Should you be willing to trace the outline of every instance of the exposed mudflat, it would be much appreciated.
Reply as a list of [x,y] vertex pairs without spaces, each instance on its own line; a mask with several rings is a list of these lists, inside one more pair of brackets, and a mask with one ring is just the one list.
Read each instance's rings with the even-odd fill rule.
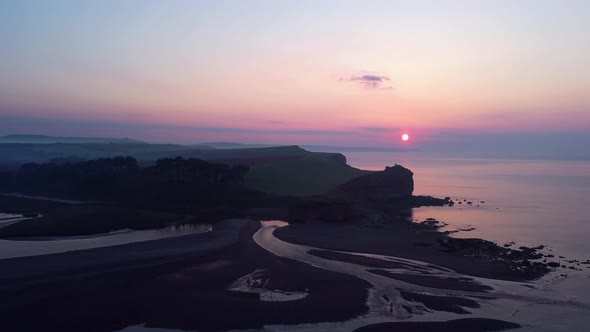
[[[213,231],[208,233],[113,247],[50,255],[0,260],[0,313],[2,330],[11,331],[49,330],[56,331],[106,331],[123,330],[131,326],[155,327],[180,330],[219,331],[235,329],[257,329],[267,325],[286,324],[290,325],[345,321],[366,313],[368,309],[366,302],[370,284],[356,277],[314,267],[293,260],[278,257],[261,248],[252,240],[252,236],[260,227],[259,221],[233,220],[216,225]],[[240,279],[245,287],[240,289]],[[247,282],[256,279],[262,282]]]
[[[232,330],[299,331],[499,331],[521,327],[523,331],[535,331],[548,326],[550,331],[582,330],[590,325],[584,318],[590,313],[590,304],[581,290],[588,277],[548,278],[534,282],[513,281],[485,278],[459,272],[451,267],[459,258],[436,262],[437,255],[456,255],[445,251],[424,256],[422,260],[402,256],[417,255],[400,250],[401,245],[390,239],[380,250],[398,253],[390,255],[371,252],[371,244],[356,252],[363,240],[357,238],[370,231],[386,235],[376,236],[376,241],[382,241],[388,233],[376,228],[356,232],[356,237],[334,225],[331,235],[337,240],[318,247],[286,242],[275,236],[283,231],[298,242],[317,242],[325,236],[319,231],[316,238],[302,227],[293,227],[284,222],[259,222],[251,220],[228,220],[215,225],[212,232],[120,246],[57,254],[0,260],[0,327],[10,331],[53,330],[64,331],[223,331]],[[408,244],[407,249],[436,250],[435,244],[427,247],[413,245],[417,239],[407,237],[399,240]],[[558,328],[550,324],[559,321],[555,316],[569,318]],[[325,225],[309,225],[321,231]],[[420,236],[421,243],[428,240],[428,236]],[[332,247],[349,248],[345,252]]]
[[356,329],[355,332],[389,332],[393,331],[416,332],[449,332],[466,331],[477,332],[500,331],[519,328],[522,327],[520,325],[508,322],[493,319],[475,318],[468,319],[461,319],[437,322],[399,322],[379,323]]

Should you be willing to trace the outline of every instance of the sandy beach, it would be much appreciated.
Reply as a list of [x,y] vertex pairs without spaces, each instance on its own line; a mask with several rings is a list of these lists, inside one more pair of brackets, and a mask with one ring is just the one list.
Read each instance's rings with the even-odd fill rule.
[[[590,328],[590,322],[584,318],[590,311],[590,295],[587,289],[589,274],[585,271],[568,274],[552,272],[538,279],[528,280],[518,272],[506,274],[506,269],[499,264],[438,250],[434,243],[427,245],[428,238],[438,238],[439,234],[420,237],[420,245],[415,245],[417,239],[397,226],[388,229],[343,225],[289,225],[279,222],[267,222],[255,236],[256,241],[266,249],[282,257],[288,257],[325,269],[353,275],[369,282],[372,286],[368,302],[370,308],[367,314],[345,323],[344,330],[374,331],[389,331],[399,329],[410,331],[497,331],[519,327],[523,331],[567,331]],[[332,325],[315,326],[315,330],[339,330]],[[556,322],[557,317],[569,317],[567,321]],[[467,314],[470,319],[462,321]]]
[[[173,329],[212,331],[261,328],[266,325],[335,322],[348,320],[366,312],[366,299],[370,284],[357,278],[312,267],[306,264],[278,257],[269,253],[254,243],[251,236],[261,227],[259,222],[248,220],[232,220],[218,224],[208,233],[120,246],[49,255],[0,260],[0,313],[3,327],[11,331],[28,331],[42,329],[65,331],[105,331],[122,330],[130,326],[140,325]],[[277,293],[304,292],[308,295],[297,301],[262,301],[259,294],[228,290],[236,280],[262,269],[268,282],[264,285]],[[35,319],[30,319],[30,312],[35,312]]]
[[[533,331],[566,331],[570,328],[589,327],[582,315],[589,311],[588,297],[573,298],[560,288],[558,293],[553,287],[568,284],[570,289],[584,279],[547,277],[535,282],[507,280],[502,269],[488,268],[486,264],[477,265],[474,258],[460,258],[426,243],[439,235],[424,234],[418,239],[402,233],[394,236],[394,231],[374,228],[361,229],[347,225],[289,225],[282,221],[264,222],[243,219],[224,221],[214,226],[213,232],[118,246],[39,256],[0,260],[0,280],[2,325],[12,331],[28,331],[45,328],[63,331],[162,331],[185,330],[214,331],[241,330],[298,331],[388,331],[396,329],[407,331],[499,331],[516,328]],[[543,315],[557,310],[573,318],[562,328],[539,330]],[[370,235],[375,242],[364,242],[364,236]],[[30,312],[37,312],[35,320],[30,319]],[[335,240],[326,242],[327,233]]]

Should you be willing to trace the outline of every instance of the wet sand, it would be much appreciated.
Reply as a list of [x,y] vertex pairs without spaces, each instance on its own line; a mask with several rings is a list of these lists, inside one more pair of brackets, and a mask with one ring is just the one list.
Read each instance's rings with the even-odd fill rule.
[[212,225],[198,224],[190,224],[183,228],[174,229],[175,226],[160,229],[146,230],[123,230],[90,236],[56,237],[30,238],[0,239],[0,259],[20,257],[26,257],[92,249],[97,248],[116,246],[168,238],[174,238],[194,234],[204,233],[210,231]]
[[95,201],[86,201],[69,199],[45,196],[29,195],[17,193],[0,193],[1,196],[13,197],[17,198],[21,198],[29,200],[45,201],[48,202],[66,204],[70,205],[83,204],[85,205],[90,204],[100,204],[111,203],[113,202]]
[[[63,331],[149,331],[153,328],[189,331],[261,330],[270,331],[354,331],[499,331],[524,326],[523,331],[536,331],[538,315],[545,315],[540,306],[552,312],[557,308],[572,316],[588,312],[588,306],[573,299],[552,295],[543,290],[535,294],[536,286],[524,287],[518,282],[471,278],[433,262],[402,258],[403,253],[388,256],[355,252],[339,252],[285,242],[274,236],[284,230],[299,241],[317,241],[326,235],[319,233],[317,239],[298,227],[288,226],[283,222],[260,222],[249,220],[230,220],[219,223],[208,233],[120,246],[41,256],[0,260],[0,328],[9,331],[54,330]],[[335,241],[325,244],[353,248],[364,241],[360,236],[338,231],[341,225],[330,225]],[[390,246],[381,247],[384,251],[403,247],[381,229],[373,229],[384,234],[376,242],[388,237]],[[426,234],[418,239],[406,237],[399,240],[411,245],[405,249],[426,247],[414,245],[415,241],[423,243],[432,235]],[[441,287],[441,279],[456,278],[449,283],[453,286],[468,284],[469,288]],[[570,326],[587,326],[580,319]],[[438,255],[453,255],[442,251]]]
[[50,210],[54,209],[58,207],[68,205],[68,204],[56,202],[44,199],[32,198],[26,198],[15,196],[8,194],[4,194],[0,193],[0,211],[11,213],[35,213],[46,212]]
[[520,328],[520,325],[503,321],[491,319],[473,318],[469,319],[460,319],[441,322],[395,322],[374,324],[354,330],[357,332],[390,332],[394,331],[413,332],[452,332],[463,331],[478,332],[501,331]]
[[[0,260],[0,326],[7,331],[51,330],[56,331],[113,331],[136,325],[184,330],[219,331],[234,329],[253,329],[275,324],[303,324],[345,321],[367,312],[366,300],[370,285],[364,281],[354,277],[313,267],[293,260],[278,257],[262,249],[252,240],[252,236],[260,227],[260,222],[241,220],[220,223],[209,233],[114,247],[51,255]],[[258,270],[264,270],[264,287],[259,294],[230,290],[232,283]],[[261,300],[265,291],[282,292],[304,292],[308,295],[298,300],[275,302]]]
[[519,281],[526,281],[531,278],[526,272],[514,270],[514,266],[493,260],[487,257],[476,257],[472,255],[466,255],[461,252],[449,252],[448,248],[440,245],[447,235],[435,231],[415,230],[415,225],[399,222],[395,222],[385,227],[374,227],[343,224],[292,224],[286,227],[281,227],[275,231],[275,237],[290,243],[332,250],[387,255],[427,262],[446,267],[462,274],[479,277],[504,280]]
[[477,301],[462,297],[444,296],[437,296],[431,295],[408,291],[400,290],[400,295],[408,301],[419,302],[425,305],[429,309],[437,311],[444,311],[459,314],[470,314],[471,312],[463,308],[479,308],[481,307]]
[[[367,281],[373,286],[367,301],[370,308],[367,314],[344,323],[337,328],[346,331],[367,327],[367,331],[495,331],[522,326],[522,331],[567,331],[590,327],[590,323],[584,318],[590,311],[590,299],[585,291],[588,275],[577,275],[570,278],[552,274],[534,282],[523,282],[517,274],[517,281],[473,277],[448,268],[447,260],[427,262],[403,257],[409,255],[400,249],[412,250],[406,244],[413,244],[416,238],[403,234],[391,237],[391,229],[377,228],[362,230],[359,226],[343,225],[343,228],[356,231],[339,232],[340,225],[291,225],[277,221],[264,222],[263,228],[255,235],[255,239],[262,247],[279,256],[291,258],[325,269],[353,275]],[[316,237],[309,232],[298,232],[308,226],[312,229],[331,229],[330,236],[321,233]],[[275,235],[282,233],[307,245],[285,242]],[[334,329],[334,325],[320,324],[309,331],[320,331]],[[580,297],[560,285],[562,281],[568,281],[568,287],[577,287]],[[383,251],[392,250],[393,255],[373,254],[370,250],[377,248]],[[456,253],[446,251],[443,245],[439,254],[453,257]],[[472,320],[454,320],[461,315],[471,314]],[[334,239],[323,244],[322,240],[330,237]],[[468,261],[482,258],[466,257]],[[334,251],[334,247],[343,248],[342,251]],[[566,322],[557,317],[569,317]],[[469,271],[469,266],[463,266],[464,271]],[[331,251],[322,250],[331,245]],[[376,240],[378,245],[374,247],[372,240]],[[317,247],[308,244],[317,243]],[[493,264],[485,261],[481,264]]]
[[480,292],[492,290],[491,287],[474,282],[472,279],[461,277],[441,277],[430,275],[421,275],[397,273],[382,270],[372,269],[369,272],[379,275],[398,280],[417,285],[434,288],[454,290],[463,291]]

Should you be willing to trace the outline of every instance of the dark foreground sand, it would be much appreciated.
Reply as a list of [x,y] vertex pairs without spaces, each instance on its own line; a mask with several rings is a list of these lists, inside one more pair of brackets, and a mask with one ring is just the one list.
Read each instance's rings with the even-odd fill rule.
[[[249,220],[232,220],[219,223],[210,233],[104,248],[41,256],[0,260],[0,331],[114,331],[135,325],[192,331],[223,331],[231,329],[260,329],[269,325],[291,325],[346,321],[368,313],[367,299],[371,284],[354,276],[321,269],[304,263],[276,256],[261,248],[251,237],[260,227],[260,223]],[[369,325],[358,331],[498,331],[519,326],[515,324],[487,319],[471,319],[442,322],[400,322]],[[465,308],[478,308],[477,301],[451,296],[432,296],[403,290],[401,294],[406,300],[421,302],[430,309],[462,314],[470,314]],[[258,293],[228,290],[237,280],[256,271],[263,280],[264,290],[306,293],[305,297],[296,300],[279,302],[263,301]],[[356,259],[358,264],[378,264],[376,260],[352,258],[344,254],[337,255],[328,251],[317,251],[316,255],[338,260]],[[287,234],[301,242],[307,233],[293,233],[294,226]],[[341,242],[345,233],[334,233]],[[311,235],[306,241],[317,241]],[[347,239],[347,243],[355,245],[355,241]]]
[[43,213],[56,208],[67,205],[67,204],[52,201],[44,199],[39,199],[25,198],[8,194],[4,194],[0,193],[0,211],[11,213]]
[[[256,245],[251,237],[261,225],[253,221],[222,222],[211,233],[84,251],[33,257],[0,260],[0,331],[112,331],[139,324],[174,329],[207,331],[258,328],[271,324],[292,324],[345,321],[364,313],[367,309],[365,302],[370,284],[357,278],[312,267],[306,264],[274,256]],[[265,270],[266,288],[285,291],[305,291],[309,295],[297,301],[277,302],[262,302],[257,294],[228,291],[228,287],[237,279],[259,269]]]
[[[444,234],[439,232],[416,229],[416,225],[408,223],[398,222],[384,227],[373,227],[344,224],[293,224],[278,229],[273,233],[279,239],[290,243],[326,249],[343,251],[386,255],[422,261],[446,267],[465,275],[495,279],[515,281],[525,281],[540,277],[548,271],[543,265],[538,270],[531,265],[521,266],[518,260],[499,255],[495,250],[504,251],[509,249],[494,247],[482,250],[468,247],[460,250],[450,251],[448,247],[441,245],[448,237]],[[379,260],[349,256],[321,253],[314,254],[323,256],[330,255],[332,259],[348,261],[367,266],[372,266],[378,268],[385,268]],[[473,240],[468,243],[485,243],[485,241]]]
[[396,322],[375,324],[356,329],[355,332],[442,332],[451,332],[464,331],[477,332],[500,331],[511,329],[520,328],[518,324],[493,319],[473,318],[461,319],[442,322]]

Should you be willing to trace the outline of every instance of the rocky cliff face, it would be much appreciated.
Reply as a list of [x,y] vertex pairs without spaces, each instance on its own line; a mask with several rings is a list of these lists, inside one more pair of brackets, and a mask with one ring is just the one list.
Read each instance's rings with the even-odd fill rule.
[[347,164],[347,160],[345,156],[343,154],[339,153],[330,153],[328,158],[340,164],[345,165]]
[[383,171],[375,172],[363,175],[341,185],[337,191],[338,196],[343,196],[357,200],[369,200],[384,201],[401,199],[410,197],[414,191],[413,172],[399,165],[387,167]]
[[412,196],[414,187],[413,172],[399,165],[387,167],[382,171],[372,172],[359,176],[341,185],[326,195],[302,198],[293,202],[289,207],[289,222],[367,222],[373,224],[387,223],[399,220],[407,221],[410,216],[408,212],[412,207],[429,206],[440,206],[453,204],[450,198],[441,199],[429,196]]

